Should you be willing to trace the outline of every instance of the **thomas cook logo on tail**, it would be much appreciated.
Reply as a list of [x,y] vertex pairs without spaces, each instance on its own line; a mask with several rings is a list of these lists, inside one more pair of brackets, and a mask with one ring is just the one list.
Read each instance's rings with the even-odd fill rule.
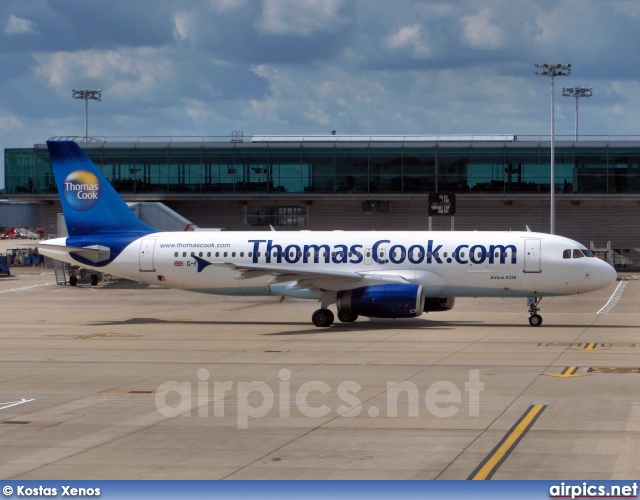
[[71,208],[80,211],[88,210],[95,206],[100,198],[101,192],[101,188],[99,180],[92,172],[85,170],[78,170],[69,174],[64,181],[63,194],[65,200]]

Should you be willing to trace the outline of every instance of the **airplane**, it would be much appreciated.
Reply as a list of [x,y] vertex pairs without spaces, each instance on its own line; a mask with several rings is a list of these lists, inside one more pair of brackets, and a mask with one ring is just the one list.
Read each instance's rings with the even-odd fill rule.
[[457,232],[373,231],[285,231],[162,232],[147,225],[135,215],[77,143],[70,141],[48,141],[48,147],[69,236],[38,243],[40,253],[58,260],[99,270],[122,278],[195,292],[240,296],[281,296],[321,301],[321,307],[312,314],[312,323],[319,328],[333,325],[336,315],[328,308],[334,303],[339,321],[349,323],[361,316],[373,318],[409,318],[421,316],[424,312],[445,311],[453,308],[456,297],[527,297],[530,326],[541,326],[539,302],[544,297],[581,294],[609,286],[618,275],[611,265],[597,258],[583,245],[565,237],[528,231],[461,231]]

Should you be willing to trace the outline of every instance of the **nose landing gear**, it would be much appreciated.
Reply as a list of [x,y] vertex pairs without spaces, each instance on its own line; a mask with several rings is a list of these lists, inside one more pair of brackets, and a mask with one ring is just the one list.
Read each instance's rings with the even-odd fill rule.
[[527,303],[529,307],[529,311],[530,315],[529,320],[530,325],[536,327],[542,325],[542,317],[537,313],[541,309],[537,307],[542,298],[543,297],[537,297],[527,297]]

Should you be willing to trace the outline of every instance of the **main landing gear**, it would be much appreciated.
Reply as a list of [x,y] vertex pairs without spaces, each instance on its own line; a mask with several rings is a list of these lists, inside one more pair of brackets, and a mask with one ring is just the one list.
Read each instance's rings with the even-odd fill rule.
[[[317,327],[327,327],[334,323],[334,314],[328,309],[319,309],[314,312],[312,316],[312,320],[313,324]],[[337,315],[338,319],[342,322],[354,322],[358,318],[357,314],[350,312],[344,312],[338,311]]]
[[542,325],[542,317],[537,313],[541,309],[537,307],[542,297],[527,297],[527,303],[529,307],[529,311],[530,315],[529,320],[530,325],[536,327]]
[[313,324],[317,327],[327,327],[334,323],[334,314],[328,309],[319,309],[314,312],[312,316],[312,320]]
[[[333,312],[328,309],[329,305],[336,301],[336,292],[324,291],[321,302],[321,308],[315,311],[312,316],[312,322],[317,327],[328,327],[333,324],[335,318]],[[345,321],[341,318],[342,321]]]

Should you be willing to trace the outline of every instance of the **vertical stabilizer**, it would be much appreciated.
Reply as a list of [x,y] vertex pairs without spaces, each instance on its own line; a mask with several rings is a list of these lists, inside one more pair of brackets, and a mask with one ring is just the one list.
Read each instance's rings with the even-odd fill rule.
[[143,235],[157,231],[141,221],[132,211],[98,169],[74,141],[48,141],[47,144],[69,235],[74,236],[127,234]]

